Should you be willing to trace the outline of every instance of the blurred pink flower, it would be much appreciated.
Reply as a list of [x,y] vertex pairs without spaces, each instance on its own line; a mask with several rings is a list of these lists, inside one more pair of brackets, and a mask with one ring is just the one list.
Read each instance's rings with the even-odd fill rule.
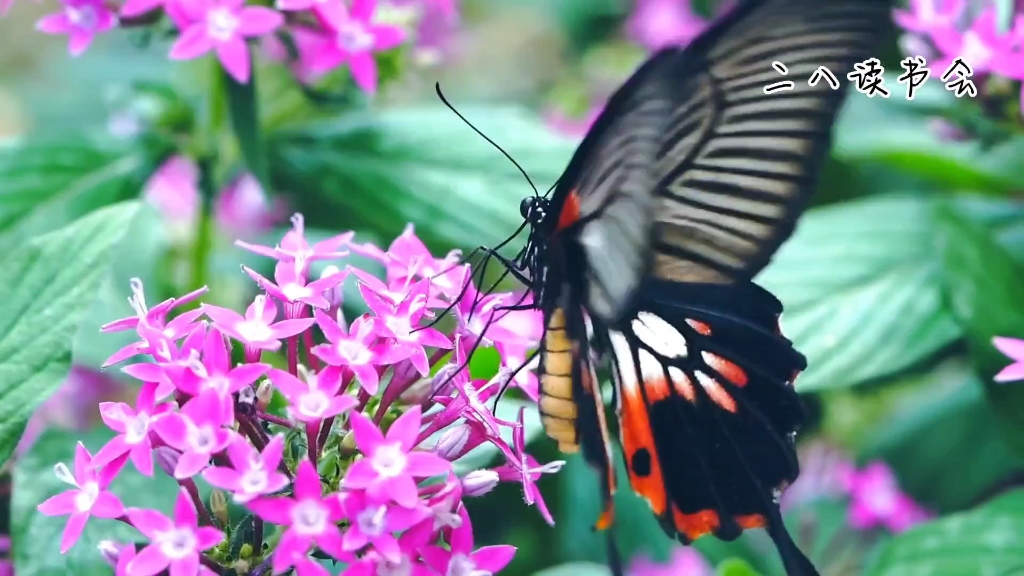
[[62,11],[45,16],[37,22],[36,27],[39,31],[48,34],[63,34],[69,36],[68,50],[71,56],[76,57],[85,52],[97,34],[105,32],[117,26],[117,19],[114,13],[104,4],[103,0],[64,0]]
[[994,376],[994,382],[1009,382],[1013,381],[1024,380],[1024,340],[1014,338],[995,336],[992,341],[994,346],[1001,352],[1010,358],[1013,362],[1004,368]]
[[371,94],[376,92],[378,82],[376,61],[373,56],[374,52],[392,49],[403,43],[405,39],[405,32],[398,26],[376,24],[372,21],[376,5],[376,0],[354,0],[349,10],[341,3],[329,3],[324,5],[320,15],[333,37],[333,41],[323,45],[311,62],[311,70],[315,73],[326,72],[346,63],[354,81],[365,92]]
[[449,550],[436,546],[431,546],[423,549],[422,552],[425,562],[438,573],[451,575],[474,574],[497,574],[510,563],[516,552],[516,547],[508,545],[499,545],[485,546],[474,550],[474,538],[469,516],[464,507],[458,512],[462,522],[451,531]]
[[29,421],[15,450],[15,455],[22,455],[28,450],[43,431],[50,426],[57,426],[78,430],[85,429],[91,423],[99,419],[95,406],[100,402],[119,398],[126,393],[127,387],[105,373],[80,366],[73,366],[61,387],[44,403],[38,408]]
[[415,41],[413,59],[417,64],[429,66],[447,59],[451,54],[451,41],[460,21],[460,15],[455,0],[382,0],[378,15],[375,21],[382,24],[399,24],[411,32]]
[[909,0],[909,9],[893,9],[893,19],[896,24],[907,31],[921,33],[928,33],[945,28],[955,28],[966,6],[966,0]]
[[637,0],[634,10],[625,25],[626,34],[632,41],[653,51],[672,45],[686,45],[708,26],[708,22],[693,12],[690,0]]
[[191,158],[181,155],[175,155],[164,161],[150,177],[144,186],[142,196],[147,202],[156,208],[170,228],[173,236],[190,234],[200,209],[199,168]]
[[848,521],[853,528],[864,530],[881,525],[896,533],[901,532],[930,518],[932,515],[900,490],[897,479],[888,465],[881,461],[874,461],[862,470],[849,468],[843,479],[845,487],[849,490],[852,499],[849,511]]
[[940,77],[953,63],[955,59],[960,58],[970,67],[975,75],[992,72],[1014,79],[1024,79],[1024,67],[1013,33],[1001,34],[998,29],[996,8],[990,7],[983,11],[966,31],[962,32],[950,25],[929,30],[930,36],[943,56],[931,64],[933,75]]
[[277,196],[269,197],[255,177],[248,173],[244,173],[233,180],[221,190],[214,201],[213,210],[214,219],[218,228],[233,239],[245,238],[266,232],[287,217],[287,205],[283,197]]
[[714,568],[706,561],[696,549],[688,546],[674,546],[668,561],[663,563],[656,562],[645,556],[636,557],[630,564],[626,572],[627,576],[713,576],[715,572]]
[[214,50],[225,69],[239,83],[249,82],[251,66],[246,39],[266,35],[284,23],[284,18],[278,11],[262,6],[244,6],[244,0],[196,0],[195,4],[188,7],[193,19],[182,31],[181,35],[171,48],[169,58],[177,60],[192,59]]
[[544,118],[546,125],[556,133],[569,138],[582,138],[589,130],[598,116],[604,108],[604,101],[591,106],[584,116],[574,117],[567,115],[564,111],[554,108],[547,109],[544,114]]
[[780,505],[783,511],[824,498],[837,498],[846,494],[848,489],[846,483],[853,466],[852,459],[839,448],[824,441],[816,440],[800,446],[798,452],[800,464],[800,476],[783,493],[780,500]]
[[274,61],[286,63],[297,80],[304,84],[311,84],[323,75],[325,71],[316,71],[313,66],[319,53],[324,50],[326,45],[333,41],[333,37],[321,29],[295,25],[290,25],[287,30],[290,35],[296,53],[293,61],[287,45],[275,35],[267,35],[262,41],[262,48],[269,58]]

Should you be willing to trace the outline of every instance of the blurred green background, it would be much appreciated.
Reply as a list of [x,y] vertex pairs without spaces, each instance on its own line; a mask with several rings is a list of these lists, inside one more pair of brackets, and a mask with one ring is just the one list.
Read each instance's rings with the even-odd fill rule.
[[[888,73],[892,98],[870,98],[852,91],[835,129],[835,144],[812,208],[760,281],[785,303],[783,326],[810,362],[797,384],[812,412],[812,424],[801,434],[805,473],[786,514],[795,538],[826,574],[1024,574],[1024,496],[1014,490],[1024,482],[1024,384],[992,384],[992,375],[1011,362],[990,345],[993,335],[1024,337],[1024,141],[1014,82],[992,77],[978,99],[957,99],[934,78],[909,102]],[[298,88],[281,64],[263,62],[257,70],[258,115],[266,165],[253,169],[288,206],[272,227],[244,231],[249,240],[273,245],[287,227],[287,214],[301,210],[312,238],[354,229],[357,240],[386,246],[410,221],[435,254],[498,243],[520,224],[519,200],[531,190],[513,165],[437,101],[435,80],[458,110],[520,163],[541,189],[551,185],[564,167],[579,136],[553,125],[556,115],[579,120],[646,55],[621,32],[635,5],[629,0],[465,0],[445,58],[434,66],[420,66],[403,50],[379,56],[383,89],[370,105],[340,79],[322,83],[314,97]],[[232,136],[246,114],[206,99],[217,76],[212,59],[168,62],[168,41],[120,31],[105,35],[81,58],[68,58],[62,38],[37,34],[32,25],[53,6],[25,1],[0,22],[0,252],[15,251],[30,238],[58,230],[104,206],[138,196],[155,169],[174,151],[191,154],[217,189],[238,174],[249,155]],[[267,263],[230,246],[236,234],[206,213],[195,227],[149,209],[121,222],[102,248],[114,257],[110,268],[90,270],[75,245],[53,255],[97,288],[68,329],[80,332],[63,355],[81,369],[93,368],[127,340],[94,335],[99,324],[126,315],[127,279],[142,277],[152,303],[208,283],[212,302],[237,307],[254,293],[238,262],[270,275]],[[563,470],[539,483],[557,524],[548,528],[516,484],[503,485],[483,498],[468,500],[480,543],[511,543],[520,549],[507,574],[527,575],[556,566],[578,576],[604,560],[604,539],[589,529],[597,513],[596,481],[579,459],[571,456]],[[52,462],[69,456],[78,433],[52,430],[11,464],[15,495],[6,509],[18,574],[92,573],[99,569],[87,542],[65,560],[53,554],[63,520],[37,516],[33,506],[58,488],[48,484]],[[861,464],[882,459],[892,468],[903,492],[939,517],[906,533],[852,529],[846,517],[851,496],[835,493],[832,457]],[[703,538],[695,546],[721,573],[782,573],[766,535],[756,530],[731,544]],[[621,490],[616,533],[625,554],[667,559],[672,546],[638,498]],[[39,401],[23,394],[27,378],[0,391],[1,437],[14,439]],[[561,458],[532,415],[531,452],[542,462]],[[888,70],[899,70],[898,29],[891,28],[878,55]],[[35,385],[53,391],[66,381],[60,369],[38,375]],[[69,427],[72,417],[58,411],[47,426]],[[697,1],[694,13],[708,17],[719,7]],[[0,358],[17,350],[0,335]],[[111,537],[90,527],[86,539]],[[493,371],[493,356],[474,368]]]

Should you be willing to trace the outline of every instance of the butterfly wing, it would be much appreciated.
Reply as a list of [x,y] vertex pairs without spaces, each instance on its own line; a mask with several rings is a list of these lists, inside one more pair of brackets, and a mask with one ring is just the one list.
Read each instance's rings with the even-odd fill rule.
[[632,489],[646,499],[668,533],[688,542],[709,533],[727,541],[737,538],[744,529],[764,526],[775,540],[790,574],[817,574],[786,533],[778,510],[777,493],[795,480],[799,472],[794,437],[804,415],[792,382],[807,363],[778,329],[782,306],[771,294],[752,283],[730,285],[669,283],[657,280],[645,286],[637,301],[636,314],[607,332],[613,359],[613,377],[618,386],[621,442]]
[[[822,65],[842,79],[855,63],[867,58],[888,16],[888,0],[754,0],[744,3],[684,48],[667,48],[650,57],[610,99],[568,165],[551,201],[560,211],[550,214],[549,230],[571,227],[587,261],[587,311],[607,323],[621,318],[648,272],[668,280],[723,283],[747,281],[765,266],[780,244],[791,234],[796,219],[814,190],[819,167],[830,146],[830,130],[847,89],[844,82],[836,91],[824,80],[811,87],[809,77]],[[792,91],[764,94],[764,86],[787,78],[795,83]],[[781,78],[771,65],[776,60],[789,67],[789,76]]]

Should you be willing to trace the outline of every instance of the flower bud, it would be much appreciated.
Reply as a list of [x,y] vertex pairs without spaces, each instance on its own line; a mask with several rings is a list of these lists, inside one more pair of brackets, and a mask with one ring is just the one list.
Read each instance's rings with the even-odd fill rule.
[[449,461],[454,461],[468,452],[467,447],[471,438],[472,428],[467,424],[462,424],[452,427],[445,431],[439,438],[434,448],[435,453]]
[[[344,319],[341,313],[341,307],[343,302],[344,288],[344,283],[335,286],[327,290],[323,294],[324,298],[328,301],[331,309],[338,310],[338,318],[339,325],[343,326]],[[322,271],[320,275],[320,279],[324,279],[341,273],[341,271],[336,265],[327,265]]]
[[132,544],[125,544],[111,540],[104,540],[97,543],[97,548],[103,560],[113,567],[117,567],[118,560],[124,549]]
[[460,366],[450,363],[440,368],[431,381],[431,388],[430,386],[431,395],[439,395],[446,396],[452,391],[453,387],[452,382],[453,377],[457,372]]
[[467,497],[479,497],[489,492],[495,488],[499,481],[499,475],[495,471],[487,469],[470,471],[466,476],[461,479],[463,490],[463,495]]
[[261,382],[256,390],[256,406],[261,411],[265,411],[273,397],[274,387],[272,383],[269,379],[266,379]]
[[219,489],[212,489],[209,499],[209,506],[211,511],[221,525],[222,526],[228,526],[230,521],[227,498],[225,492]]
[[399,397],[399,402],[404,405],[414,405],[421,404],[430,398],[432,391],[431,389],[432,379],[417,379],[402,392]]
[[181,453],[167,446],[161,446],[154,449],[155,459],[156,464],[167,474],[173,478],[175,470],[179,460]]

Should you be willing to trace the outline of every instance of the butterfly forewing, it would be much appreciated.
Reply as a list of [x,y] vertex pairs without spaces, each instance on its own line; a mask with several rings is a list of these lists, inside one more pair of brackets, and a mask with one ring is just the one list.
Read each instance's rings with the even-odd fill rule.
[[[674,116],[657,165],[661,179],[654,274],[662,278],[690,282],[730,282],[748,280],[763,268],[782,242],[792,233],[795,220],[816,186],[816,177],[830,145],[832,125],[849,83],[846,77],[856,63],[870,58],[888,14],[888,3],[876,0],[772,0],[750,3],[690,48],[685,56],[704,59],[702,72],[690,82],[692,89]],[[839,80],[838,90],[822,77],[812,87],[810,79],[823,66]],[[765,86],[787,80],[793,83],[792,89],[765,93]],[[774,61],[784,65],[789,74],[783,76],[772,67]]]

